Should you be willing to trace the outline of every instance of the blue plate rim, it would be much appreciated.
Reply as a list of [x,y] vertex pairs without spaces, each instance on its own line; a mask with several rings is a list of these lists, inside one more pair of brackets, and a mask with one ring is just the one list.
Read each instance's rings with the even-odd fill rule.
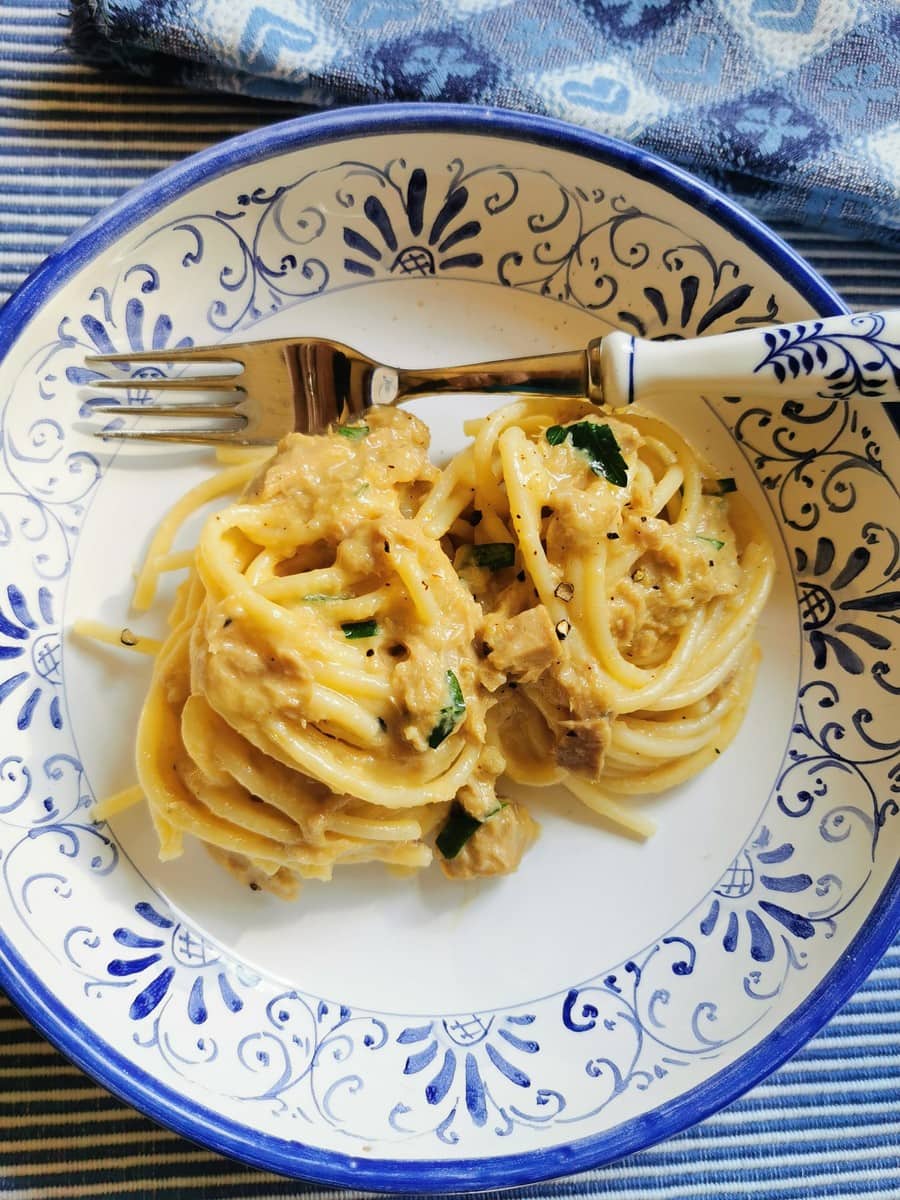
[[[258,1133],[168,1089],[110,1047],[60,1003],[0,931],[0,981],[12,1002],[62,1053],[110,1091],[152,1119],[220,1153],[292,1177],[387,1192],[468,1191],[538,1182],[566,1173],[601,1166],[661,1140],[708,1117],[747,1091],[799,1049],[849,998],[887,950],[900,927],[900,868],[898,864],[863,926],[842,957],[809,996],[756,1047],[688,1093],[609,1130],[564,1145],[490,1158],[398,1161],[341,1154]],[[68,239],[17,290],[0,312],[0,355],[4,358],[31,317],[86,263],[163,204],[238,167],[315,144],[395,132],[462,132],[524,140],[622,167],[691,203],[773,264],[820,315],[850,311],[833,290],[780,237],[736,203],[682,169],[640,148],[549,118],[473,106],[411,103],[345,109],[295,118],[229,139],[161,172],[121,198]]]
[[5,357],[14,342],[18,328],[86,262],[164,203],[228,172],[272,156],[311,145],[398,131],[460,132],[509,137],[576,153],[611,166],[625,165],[634,176],[663,186],[720,224],[756,252],[773,254],[785,279],[812,304],[819,316],[846,313],[851,310],[807,262],[770,228],[735,201],[678,166],[640,147],[551,118],[488,107],[414,102],[348,108],[300,116],[233,137],[190,156],[152,176],[100,212],[61,244],[13,293],[0,312],[0,356]]

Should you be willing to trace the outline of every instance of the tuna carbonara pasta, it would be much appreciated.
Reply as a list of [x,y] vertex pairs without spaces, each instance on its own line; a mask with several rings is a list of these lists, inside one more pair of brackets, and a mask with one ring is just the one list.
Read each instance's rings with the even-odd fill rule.
[[[410,870],[437,861],[451,878],[501,874],[515,869],[538,830],[524,805],[506,796],[505,781],[566,787],[588,807],[639,837],[653,828],[628,801],[683,782],[713,760],[733,737],[746,709],[758,657],[753,631],[772,582],[773,555],[754,513],[728,479],[718,479],[669,425],[634,408],[612,415],[586,402],[528,397],[465,426],[472,442],[442,470],[431,464],[426,425],[404,409],[372,408],[363,423],[335,427],[325,436],[289,435],[268,461],[231,465],[181,503],[156,534],[138,586],[138,604],[147,605],[161,570],[189,565],[162,645],[137,644],[157,657],[137,736],[138,787],[97,807],[98,819],[146,796],[164,859],[179,855],[185,834],[198,838],[244,883],[290,898],[304,879],[330,879],[335,865],[376,861]],[[182,516],[211,495],[241,490],[236,500],[207,520],[194,552],[170,552]]]

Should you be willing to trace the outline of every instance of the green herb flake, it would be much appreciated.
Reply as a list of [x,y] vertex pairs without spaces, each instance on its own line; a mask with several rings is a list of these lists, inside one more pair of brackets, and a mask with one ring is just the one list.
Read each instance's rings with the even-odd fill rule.
[[341,627],[345,635],[349,639],[362,639],[376,636],[378,632],[378,623],[373,619],[350,622],[342,622]]
[[515,547],[513,543],[485,543],[470,546],[470,562],[479,567],[484,567],[494,571],[513,566],[515,561]]
[[735,479],[731,477],[727,477],[713,480],[703,480],[702,491],[704,495],[710,495],[723,496],[737,491],[737,487]]
[[720,550],[724,547],[725,543],[724,541],[717,538],[704,536],[700,535],[696,535],[698,541],[699,540],[708,543],[716,550]]
[[483,824],[499,814],[508,804],[503,801],[498,801],[497,805],[480,820],[472,815],[458,801],[454,801],[448,818],[435,843],[445,860],[453,859],[458,855],[465,845]]
[[452,860],[459,854],[465,845],[481,826],[482,822],[468,813],[466,809],[458,802],[454,802],[446,822],[436,839],[435,844],[445,860]]
[[608,425],[586,419],[567,426],[550,426],[545,435],[550,445],[560,445],[567,437],[575,449],[584,454],[592,471],[612,484],[622,487],[627,485],[627,466],[613,432]]
[[347,438],[356,440],[366,437],[371,430],[367,424],[344,425],[337,425],[336,432],[340,435]]
[[304,602],[315,603],[336,601],[350,599],[350,595],[347,593],[336,594],[318,593],[309,593],[300,598]]
[[465,702],[459,682],[453,671],[447,670],[446,675],[447,688],[449,695],[449,703],[442,707],[438,715],[438,719],[428,738],[428,744],[430,748],[435,749],[452,733],[466,712]]

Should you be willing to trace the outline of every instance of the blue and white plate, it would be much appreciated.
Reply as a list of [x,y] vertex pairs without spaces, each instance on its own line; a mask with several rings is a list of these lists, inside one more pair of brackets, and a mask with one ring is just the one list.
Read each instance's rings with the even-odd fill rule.
[[[785,382],[762,405],[710,394],[667,414],[762,509],[778,551],[778,580],[760,629],[764,658],[750,713],[733,747],[693,783],[641,805],[659,826],[646,845],[620,837],[570,800],[532,797],[544,834],[511,878],[451,885],[436,870],[405,882],[376,869],[346,869],[331,886],[310,884],[292,906],[238,887],[195,846],[178,862],[160,865],[147,815],[137,808],[100,827],[90,821],[91,802],[133,782],[133,728],[150,667],[120,651],[80,644],[69,631],[77,617],[161,629],[165,604],[141,622],[127,612],[133,571],[165,506],[212,468],[206,452],[128,447],[117,453],[91,435],[102,426],[86,354],[295,333],[331,335],[399,365],[437,364],[572,347],[615,326],[656,338],[693,336],[843,310],[823,282],[771,233],[709,188],[644,153],[546,120],[452,107],[396,106],[308,117],[233,140],[164,173],[108,211],[49,260],[0,314],[2,445],[0,535],[0,982],[36,1025],[74,1061],[138,1109],[207,1146],[288,1175],[390,1191],[473,1190],[540,1179],[604,1163],[697,1121],[737,1096],[799,1047],[857,987],[894,935],[900,910],[897,707],[898,503],[885,460],[898,443],[880,407],[869,400],[796,405]],[[462,442],[461,421],[485,400],[419,401],[441,456]],[[152,371],[129,398],[151,398]]]

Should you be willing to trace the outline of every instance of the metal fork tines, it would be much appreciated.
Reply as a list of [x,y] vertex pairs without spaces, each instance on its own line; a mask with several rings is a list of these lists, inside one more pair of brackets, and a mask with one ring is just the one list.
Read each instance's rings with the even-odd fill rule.
[[[117,440],[196,441],[206,443],[219,440],[232,442],[245,433],[252,417],[244,409],[246,393],[239,381],[245,370],[239,347],[227,348],[203,348],[202,359],[194,349],[147,351],[91,356],[84,360],[88,366],[121,366],[128,369],[133,364],[177,364],[218,363],[229,364],[232,369],[210,374],[195,374],[172,377],[135,377],[99,380],[90,386],[104,391],[197,392],[220,393],[222,398],[201,402],[181,402],[173,404],[113,403],[92,406],[94,412],[119,416],[140,416],[216,419],[216,427],[143,429],[104,429],[102,436]],[[222,418],[228,419],[228,424],[221,424]]]
[[[215,396],[197,403],[97,406],[97,411],[112,414],[177,418],[179,427],[164,429],[103,430],[101,436],[126,439],[271,446],[289,432],[320,433],[337,421],[360,415],[372,400],[372,377],[377,368],[395,379],[396,373],[357,351],[327,339],[291,338],[169,350],[130,352],[96,356],[85,361],[92,365],[132,367],[152,363],[194,366],[202,373],[168,378],[127,378],[97,381],[97,389],[129,390],[139,386],[150,391],[204,391]],[[188,416],[216,423],[201,428],[182,425],[179,420]],[[203,369],[221,365],[222,371],[206,373]]]

